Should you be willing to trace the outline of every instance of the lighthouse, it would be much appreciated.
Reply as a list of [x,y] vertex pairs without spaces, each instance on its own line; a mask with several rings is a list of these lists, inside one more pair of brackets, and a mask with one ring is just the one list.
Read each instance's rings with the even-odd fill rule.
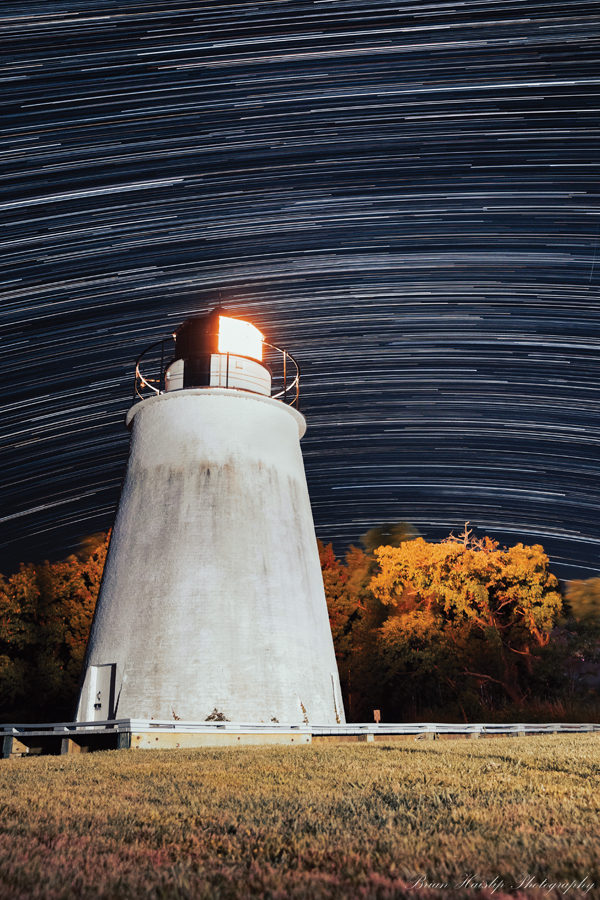
[[[193,723],[218,720],[245,723],[343,724],[344,713],[300,444],[307,423],[297,408],[299,373],[290,354],[268,344],[255,326],[220,309],[188,319],[174,334],[175,350],[165,355],[166,341],[159,342],[161,359],[153,378],[144,370],[142,358],[136,368],[136,401],[125,418],[131,433],[129,458],[86,656],[75,721],[103,721],[119,718],[167,720]],[[156,344],[149,357],[157,358]]]

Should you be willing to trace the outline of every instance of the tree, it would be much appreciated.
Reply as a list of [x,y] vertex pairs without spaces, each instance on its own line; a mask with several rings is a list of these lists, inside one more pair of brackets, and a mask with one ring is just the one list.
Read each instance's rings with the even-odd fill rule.
[[367,554],[374,556],[376,550],[382,546],[400,547],[404,543],[415,539],[420,536],[418,530],[409,523],[402,521],[394,523],[387,522],[380,526],[374,527],[370,529],[359,538]]
[[567,654],[566,667],[569,677],[571,694],[589,691],[600,686],[600,578],[596,577],[585,580],[575,580],[567,582],[565,594],[565,617],[561,622],[561,626],[558,636],[564,646]]
[[548,570],[548,559],[540,545],[526,546],[519,544],[506,550],[490,539],[474,540],[466,526],[464,534],[435,545],[419,538],[396,547],[380,547],[375,554],[380,567],[369,583],[373,596],[389,611],[378,631],[378,662],[383,682],[387,685],[392,708],[402,705],[403,686],[418,690],[430,702],[453,696],[465,714],[465,705],[496,705],[504,699],[519,705],[523,703],[536,677],[542,678],[540,663],[550,643],[550,635],[562,610],[562,600],[557,579]]
[[30,688],[31,661],[35,654],[36,637],[38,629],[37,614],[40,594],[36,581],[35,567],[31,565],[21,565],[20,569],[7,583],[3,577],[0,581],[0,712],[19,709]]
[[353,547],[347,552],[345,564],[339,561],[335,555],[332,544],[326,546],[319,540],[319,553],[330,622],[345,708],[352,715],[359,699],[356,683],[356,674],[353,670],[357,662],[357,640],[360,630],[361,620],[365,610],[362,597],[362,593],[369,580],[369,572],[370,560],[362,550]]
[[378,566],[374,551],[384,540],[393,547],[417,537],[418,531],[405,521],[374,527],[361,536],[360,540],[365,550],[351,545],[343,562],[337,559],[332,546],[318,542],[325,592],[345,707],[350,720],[361,720],[372,717],[373,697],[377,695],[378,674],[372,663],[377,629],[387,616],[385,610],[373,597],[369,584]]
[[84,541],[78,553],[61,562],[37,566],[23,564],[18,573],[7,580],[0,577],[0,715],[6,722],[33,719],[40,721],[63,720],[69,716],[75,697],[108,547],[108,536],[94,535]]
[[566,612],[572,617],[578,620],[600,620],[600,577],[596,577],[585,580],[574,580],[567,583],[566,588]]

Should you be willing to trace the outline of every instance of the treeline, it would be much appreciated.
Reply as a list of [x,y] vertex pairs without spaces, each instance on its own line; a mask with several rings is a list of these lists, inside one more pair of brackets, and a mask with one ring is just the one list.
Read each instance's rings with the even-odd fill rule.
[[[362,547],[351,547],[343,560],[337,558],[331,545],[319,545],[324,584],[348,720],[371,721],[377,708],[383,721],[436,720],[440,721],[555,720],[600,720],[600,578],[568,583],[565,593],[548,568],[548,560],[541,545],[502,548],[489,538],[478,539],[469,531],[440,543],[427,543],[405,522],[373,529],[361,538]],[[108,535],[86,537],[78,553],[57,564],[25,565],[9,579],[0,578],[0,722],[63,721],[71,717],[108,546]]]
[[330,619],[348,718],[352,721],[371,721],[376,708],[384,721],[600,720],[598,693],[600,682],[600,579],[568,583],[565,593],[549,568],[543,547],[518,545],[503,550],[490,538],[477,539],[466,525],[463,535],[429,544],[404,523],[372,530],[362,537],[363,550],[352,546],[343,561],[336,558],[332,546],[319,545]]
[[41,565],[23,564],[18,572],[8,579],[0,577],[0,722],[33,722],[68,721],[72,716],[79,680],[108,547],[108,535],[99,534],[85,538],[78,553],[61,562]]

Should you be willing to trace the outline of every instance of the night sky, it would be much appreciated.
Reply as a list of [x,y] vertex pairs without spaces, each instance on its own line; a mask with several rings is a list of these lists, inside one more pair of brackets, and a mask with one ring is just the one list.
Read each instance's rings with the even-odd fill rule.
[[123,418],[132,398],[134,360],[145,345],[173,330],[188,316],[212,308],[221,291],[226,308],[256,324],[272,343],[289,349],[302,364],[301,408],[309,423],[303,449],[318,536],[342,551],[372,525],[406,518],[428,539],[438,540],[467,521],[504,544],[543,543],[556,573],[566,578],[597,575],[599,543],[600,338],[599,159],[600,11],[596,2],[334,2],[191,2],[34,1],[2,4],[2,164],[0,168],[0,364],[2,368],[0,570],[9,575],[21,561],[56,560],[73,551],[83,536],[112,526],[129,445]]

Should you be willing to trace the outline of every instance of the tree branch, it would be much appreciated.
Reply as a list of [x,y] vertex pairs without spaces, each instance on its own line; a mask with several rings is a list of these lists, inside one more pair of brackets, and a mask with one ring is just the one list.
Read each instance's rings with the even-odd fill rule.
[[464,671],[464,674],[496,683],[503,687],[508,695],[517,705],[521,705],[523,699],[520,695],[517,690],[516,690],[505,682],[481,673],[475,673]]

